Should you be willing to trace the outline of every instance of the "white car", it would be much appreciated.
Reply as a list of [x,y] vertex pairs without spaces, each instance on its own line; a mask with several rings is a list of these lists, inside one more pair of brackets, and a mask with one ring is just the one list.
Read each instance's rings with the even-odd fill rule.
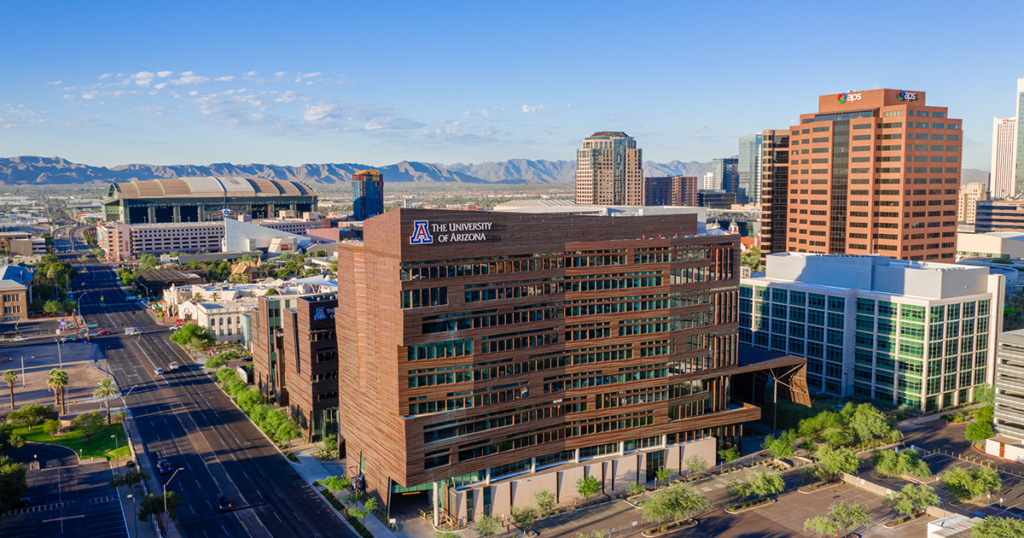
[[163,375],[164,371],[161,367],[157,367],[154,371],[156,375]]
[[95,332],[90,332],[89,335],[90,337],[94,337],[99,335]]
[[26,341],[29,339],[23,336],[17,336],[11,339],[11,340],[15,342],[21,342]]
[[179,367],[178,363],[174,362],[171,362],[169,366],[169,369],[172,370],[177,370],[180,368]]
[[75,336],[66,336],[61,339],[61,342],[72,342],[77,341],[77,337]]

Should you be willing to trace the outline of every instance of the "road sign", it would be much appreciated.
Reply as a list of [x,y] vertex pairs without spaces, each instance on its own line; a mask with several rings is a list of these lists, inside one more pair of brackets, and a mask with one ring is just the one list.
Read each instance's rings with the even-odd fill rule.
[[95,328],[99,326],[96,324],[89,324],[88,327],[91,328]]
[[102,295],[100,298],[101,302],[105,301],[104,300],[104,298]]

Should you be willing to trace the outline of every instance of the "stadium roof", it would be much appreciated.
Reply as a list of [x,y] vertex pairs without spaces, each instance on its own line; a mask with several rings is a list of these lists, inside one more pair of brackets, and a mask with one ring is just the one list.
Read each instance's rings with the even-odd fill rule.
[[122,199],[179,198],[204,198],[234,196],[241,197],[317,196],[316,192],[307,185],[296,182],[256,178],[230,177],[191,177],[189,178],[166,178],[146,181],[134,180],[124,183],[115,183],[110,186],[107,196]]

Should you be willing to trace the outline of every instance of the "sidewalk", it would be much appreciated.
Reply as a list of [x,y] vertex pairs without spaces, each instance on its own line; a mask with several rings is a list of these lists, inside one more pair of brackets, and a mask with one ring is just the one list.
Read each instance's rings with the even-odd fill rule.
[[[300,463],[289,462],[307,484],[312,485],[313,481],[322,480],[330,476],[337,476],[342,477],[346,476],[344,466],[339,462],[323,462],[313,457],[311,447],[292,453],[299,459]],[[376,537],[391,537],[395,535],[371,513],[362,520],[363,525]],[[346,504],[343,497],[338,497],[342,504]]]
[[940,425],[938,426],[943,426],[953,423],[949,423],[941,416],[955,413],[959,411],[966,411],[982,407],[986,404],[977,403],[963,407],[948,411],[930,415],[916,417],[899,422],[897,426],[924,427]]

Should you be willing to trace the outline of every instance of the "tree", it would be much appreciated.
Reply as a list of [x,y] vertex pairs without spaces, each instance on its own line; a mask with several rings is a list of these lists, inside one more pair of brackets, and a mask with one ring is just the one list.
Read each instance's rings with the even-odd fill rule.
[[916,451],[907,449],[897,453],[890,450],[873,452],[872,460],[876,473],[884,477],[893,477],[903,475],[909,475],[921,478],[927,478],[933,475],[931,471]]
[[654,523],[665,521],[689,520],[694,515],[710,506],[708,499],[688,485],[678,484],[668,488],[652,493],[642,506],[642,516],[644,520]]
[[268,296],[275,295],[279,295],[279,292],[274,287],[270,287],[272,288],[268,288],[265,292],[264,295]]
[[93,395],[94,400],[102,400],[105,405],[107,417],[107,424],[111,425],[111,420],[109,404],[109,399],[120,396],[120,392],[110,379],[103,379],[98,383],[98,388],[94,390]]
[[510,514],[512,523],[519,527],[528,527],[536,518],[536,510],[531,504],[518,508],[514,506],[510,507]]
[[26,424],[31,432],[35,425],[49,416],[52,411],[52,406],[39,404],[25,405],[9,414],[7,420],[12,423],[17,423]]
[[655,472],[656,482],[656,490],[659,486],[659,482],[665,482],[667,483],[671,476],[671,471],[665,467],[661,467]]
[[856,454],[852,449],[846,448],[834,448],[828,444],[819,446],[816,453],[820,462],[812,469],[812,475],[819,479],[826,479],[826,482],[831,482],[836,480],[838,475],[843,473],[852,474],[856,472],[860,465],[860,461]]
[[7,456],[0,457],[0,514],[12,508],[17,501],[24,497],[28,490],[26,475],[26,469],[19,464],[14,462]]
[[739,450],[735,447],[729,447],[729,448],[718,451],[718,456],[725,462],[731,462],[739,458],[740,454]]
[[[164,513],[165,500],[164,495],[147,494],[141,501],[138,516],[139,520],[145,522],[149,521],[150,516],[158,516]],[[166,492],[166,501],[167,511],[170,519],[176,521],[176,510],[182,502],[183,496],[173,491]]]
[[919,486],[908,484],[902,488],[899,492],[893,495],[888,495],[882,498],[882,503],[890,506],[898,513],[906,517],[918,512],[924,511],[931,506],[939,505],[939,498],[932,488],[923,485]]
[[864,443],[879,438],[892,442],[898,441],[900,435],[896,428],[896,422],[895,417],[888,417],[870,404],[864,403],[855,407],[849,418],[848,425],[855,433],[859,442]]
[[226,363],[225,353],[219,353],[207,359],[205,363],[205,367],[216,370],[222,368]]
[[145,272],[151,270],[159,264],[159,259],[155,255],[147,253],[143,253],[139,258],[138,267],[141,272]]
[[780,460],[792,457],[795,451],[796,432],[791,429],[784,432],[777,438],[773,435],[767,435],[762,445],[762,448],[768,450],[776,460]]
[[186,323],[179,329],[173,332],[169,337],[172,342],[188,348],[194,352],[213,345],[217,340],[210,331],[193,323]]
[[63,370],[54,368],[48,373],[47,383],[48,387],[55,392],[55,403],[60,410],[60,414],[67,414],[66,403],[63,396],[64,392],[64,388],[68,385],[69,380],[67,372]]
[[551,513],[556,503],[555,495],[551,491],[544,489],[534,493],[534,499],[535,501],[541,516],[546,516]]
[[49,314],[56,314],[60,313],[64,311],[60,302],[56,300],[49,300],[45,302],[43,310]]
[[6,424],[0,424],[0,453],[10,448],[20,448],[24,446],[25,442],[24,440],[20,435],[13,433],[13,425],[8,423]]
[[42,427],[43,432],[55,437],[60,431],[60,420],[45,420]]
[[750,268],[752,272],[764,272],[764,266],[760,264],[761,250],[760,248],[755,246],[749,249],[748,251],[741,253],[741,266]]
[[351,483],[347,477],[330,476],[318,482],[332,491],[341,491],[348,487]]
[[961,468],[956,468],[943,474],[941,478],[943,484],[958,500],[965,501],[979,497],[984,494],[998,491],[1002,486],[1001,478],[996,470],[986,467],[977,467],[969,470]]
[[214,303],[215,302],[219,301],[220,297],[220,296],[219,292],[215,292],[217,291],[211,293],[211,299]]
[[601,483],[592,475],[588,475],[577,480],[575,485],[577,493],[587,500],[592,496],[598,493],[601,489]]
[[755,471],[748,474],[746,482],[738,482],[736,486],[736,493],[742,498],[756,497],[760,500],[767,496],[775,495],[781,493],[785,488],[785,484],[781,475],[777,472],[763,472]]
[[993,425],[994,406],[990,404],[980,408],[974,411],[975,422],[968,425],[965,432],[966,439],[977,445],[994,436]]
[[632,482],[627,485],[627,492],[628,496],[633,497],[639,496],[646,492],[646,489],[644,485],[637,482]]
[[864,505],[842,501],[829,507],[827,516],[811,518],[805,521],[804,530],[808,530],[823,536],[839,536],[840,531],[845,538],[850,529],[869,524],[869,519]]
[[12,370],[8,370],[3,373],[2,378],[5,383],[9,386],[11,407],[12,410],[15,409],[14,386],[17,382],[18,376],[16,372]]
[[702,473],[707,470],[708,466],[707,460],[699,454],[695,454],[683,460],[689,474],[690,473],[695,472],[698,474]]
[[115,488],[125,486],[133,489],[141,487],[145,481],[151,478],[147,473],[140,468],[136,467],[128,469],[124,474],[114,474],[110,480],[110,486]]
[[988,384],[984,384],[975,387],[973,391],[973,401],[976,403],[983,403],[989,405],[994,405],[995,390],[993,386]]
[[289,418],[282,422],[275,430],[274,437],[277,441],[285,443],[289,442],[293,439],[300,437],[302,433],[300,425],[293,419]]
[[486,515],[482,515],[475,521],[478,533],[483,538],[489,538],[498,533],[500,527],[497,519]]
[[971,530],[971,538],[1018,538],[1024,535],[1024,521],[1015,517],[998,517],[990,516],[982,519],[976,519]]
[[104,428],[104,419],[97,410],[91,412],[80,414],[73,419],[71,423],[72,428],[81,430],[88,440]]

